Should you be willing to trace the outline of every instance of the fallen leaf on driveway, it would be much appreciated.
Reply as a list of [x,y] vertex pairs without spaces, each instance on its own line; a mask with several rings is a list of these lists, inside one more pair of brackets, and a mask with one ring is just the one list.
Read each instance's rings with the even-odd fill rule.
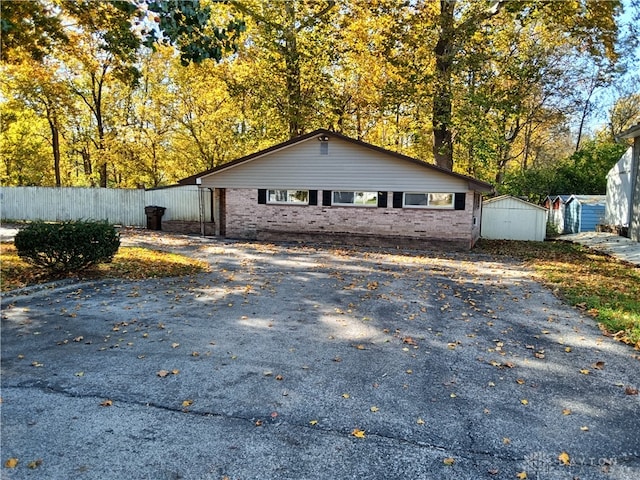
[[357,428],[355,428],[351,433],[351,435],[357,438],[365,438],[365,431]]
[[443,464],[449,466],[453,465],[455,463],[455,459],[450,457],[443,459]]
[[189,399],[188,400],[184,400],[182,403],[182,406],[185,407],[191,406],[193,404],[193,400]]
[[596,369],[601,370],[604,368],[605,364],[605,362],[603,361],[598,361],[591,366]]
[[370,409],[371,412],[375,412],[374,413],[379,411],[379,408],[376,406],[372,406]]
[[582,369],[581,368],[580,373],[586,375],[590,374],[590,371],[587,369]]
[[571,415],[572,411],[568,408],[566,408],[562,410],[562,414],[565,415]]
[[20,461],[16,458],[9,458],[5,463],[5,467],[8,468],[14,468],[18,465],[18,461]]
[[625,394],[628,395],[638,395],[638,389],[634,388],[630,386],[627,386],[625,389]]
[[176,348],[179,347],[180,344],[178,343],[172,343],[171,346],[172,348]]
[[32,461],[27,464],[27,467],[31,469],[35,469],[42,465],[43,461],[42,459],[38,459],[33,461]]
[[516,474],[516,478],[520,479],[521,480],[527,479],[527,473],[525,471],[519,472],[521,473]]
[[529,403],[527,399],[523,399],[520,401],[522,405],[528,405],[528,403]]
[[318,424],[318,420],[312,420],[308,423],[310,423],[310,425],[314,426]]
[[109,399],[104,399],[99,405],[103,407],[109,407],[113,405],[113,401]]
[[558,459],[561,463],[565,465],[569,465],[570,463],[570,458],[568,453],[563,451],[558,457]]

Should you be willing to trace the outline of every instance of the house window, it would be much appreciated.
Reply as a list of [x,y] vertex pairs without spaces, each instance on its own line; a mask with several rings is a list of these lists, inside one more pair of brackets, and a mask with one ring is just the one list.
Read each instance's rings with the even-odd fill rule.
[[454,208],[454,193],[404,193],[403,207],[412,208]]
[[283,190],[268,190],[267,203],[272,204],[294,204],[305,205],[309,204],[309,190]]
[[347,191],[332,191],[332,205],[357,206],[367,206],[378,207],[378,192]]

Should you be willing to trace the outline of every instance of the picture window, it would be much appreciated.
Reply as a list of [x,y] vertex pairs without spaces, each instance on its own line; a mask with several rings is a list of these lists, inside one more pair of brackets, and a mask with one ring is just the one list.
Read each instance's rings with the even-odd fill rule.
[[409,208],[447,208],[454,209],[454,201],[455,195],[452,193],[408,193],[404,193],[403,206]]
[[267,203],[272,204],[285,204],[308,205],[309,201],[309,190],[291,190],[279,189],[277,190],[268,190]]
[[377,207],[378,203],[378,192],[354,191],[332,191],[332,205],[345,206],[366,206]]

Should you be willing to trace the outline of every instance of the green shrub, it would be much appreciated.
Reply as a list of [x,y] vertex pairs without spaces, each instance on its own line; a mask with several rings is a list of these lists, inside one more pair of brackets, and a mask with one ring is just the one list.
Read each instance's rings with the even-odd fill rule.
[[559,227],[555,224],[547,222],[546,227],[546,236],[547,238],[551,238],[558,237],[559,235]]
[[42,267],[54,272],[62,273],[79,271],[98,263],[110,263],[117,252],[120,245],[119,235],[114,226],[106,222],[82,221],[69,221],[55,224],[38,221],[30,224],[16,234],[14,243],[20,258],[34,265]]

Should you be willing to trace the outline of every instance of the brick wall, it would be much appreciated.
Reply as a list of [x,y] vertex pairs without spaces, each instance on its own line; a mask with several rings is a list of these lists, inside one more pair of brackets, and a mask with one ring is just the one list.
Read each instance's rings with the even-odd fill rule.
[[[472,222],[474,210],[474,192],[467,192],[465,210],[411,209],[392,208],[390,200],[387,208],[368,207],[304,206],[258,204],[257,189],[226,189],[226,237],[233,238],[276,240],[306,240],[320,242],[336,242],[381,245],[405,245],[424,247],[446,244],[465,249],[470,248],[477,238]],[[322,196],[320,191],[318,197],[321,203]]]
[[[162,230],[167,232],[187,234],[200,234],[202,226],[200,222],[194,221],[171,220],[167,221],[162,221],[161,226]],[[215,225],[210,222],[205,222],[204,226],[205,228],[205,235],[215,235]]]

